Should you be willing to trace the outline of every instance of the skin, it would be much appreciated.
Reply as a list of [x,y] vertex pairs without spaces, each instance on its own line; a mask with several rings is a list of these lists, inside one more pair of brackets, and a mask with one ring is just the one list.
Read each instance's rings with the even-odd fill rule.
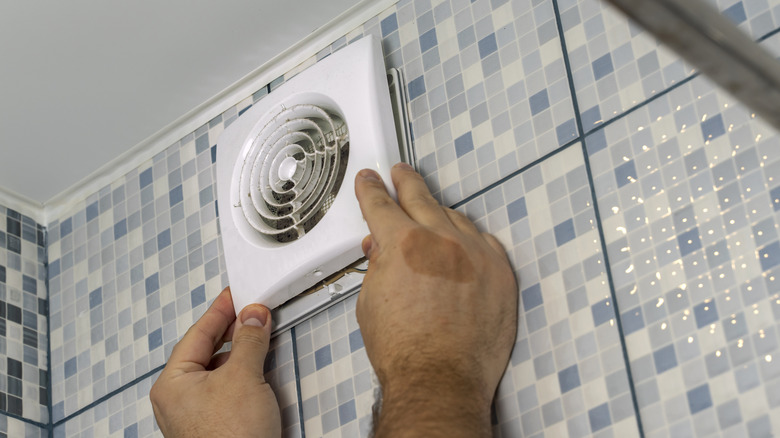
[[[398,202],[393,201],[376,171],[362,170],[355,179],[355,192],[371,233],[361,244],[370,264],[358,300],[356,312],[367,354],[383,388],[382,408],[374,426],[376,437],[467,437],[490,436],[490,405],[509,358],[516,337],[518,294],[517,284],[503,247],[492,235],[481,233],[465,215],[439,205],[431,195],[421,176],[404,163],[393,167],[391,175],[398,194]],[[267,307],[250,304],[235,317],[228,287],[179,342],[150,393],[155,416],[165,437],[257,436],[278,437],[282,434],[279,408],[272,391],[262,375],[270,337],[271,317]],[[232,352],[214,356],[215,352],[228,340],[232,340]]]

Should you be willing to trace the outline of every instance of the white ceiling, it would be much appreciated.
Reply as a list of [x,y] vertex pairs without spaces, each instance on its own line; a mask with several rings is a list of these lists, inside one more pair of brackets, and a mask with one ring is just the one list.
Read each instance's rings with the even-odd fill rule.
[[41,204],[45,203],[226,88],[359,2],[355,0],[254,0],[234,0],[215,2],[185,0],[108,2],[103,0],[43,1],[5,1],[0,2],[0,188]]

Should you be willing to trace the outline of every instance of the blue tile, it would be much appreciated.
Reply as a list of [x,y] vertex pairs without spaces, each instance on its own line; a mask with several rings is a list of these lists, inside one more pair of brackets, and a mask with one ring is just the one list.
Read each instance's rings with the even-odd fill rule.
[[6,228],[6,232],[11,235],[18,236],[16,237],[21,237],[21,224],[20,222],[9,217],[7,217],[6,220],[7,225]]
[[696,321],[697,327],[701,328],[710,324],[716,323],[718,319],[718,314],[715,302],[714,300],[709,300],[709,302],[705,302],[701,303],[693,307],[694,314]]
[[183,192],[182,185],[180,185],[172,189],[169,193],[169,198],[170,206],[172,207],[177,204],[183,200]]
[[74,357],[70,359],[68,359],[65,363],[64,367],[64,371],[65,377],[66,379],[76,374],[77,370],[77,359],[78,358]]
[[23,283],[23,289],[25,292],[29,292],[35,294],[37,293],[37,282],[35,278],[30,277],[26,275],[22,275]]
[[170,229],[167,229],[160,233],[159,233],[157,237],[158,251],[163,249],[167,247],[171,244],[171,238]]
[[549,108],[549,101],[548,94],[546,89],[545,89],[533,95],[529,99],[529,103],[532,115],[535,115],[548,108]]
[[614,318],[614,308],[612,305],[611,300],[607,298],[592,305],[592,313],[594,322],[594,326],[598,326]]
[[327,345],[315,351],[315,359],[316,369],[319,370],[326,366],[330,365],[332,363],[331,346]]
[[497,43],[495,33],[491,33],[491,34],[480,40],[478,44],[479,51],[481,60],[489,55],[497,51]]
[[140,189],[142,189],[149,185],[153,182],[153,170],[151,167],[141,172],[139,176],[139,181]]
[[614,69],[610,53],[608,53],[592,62],[592,67],[595,79],[597,81],[603,77],[613,72]]
[[708,384],[704,384],[687,392],[687,397],[690,410],[692,415],[697,413],[712,406],[712,402]]
[[618,188],[622,187],[633,182],[637,180],[637,174],[633,159],[620,165],[615,168],[615,175]]
[[470,131],[465,134],[455,139],[454,144],[455,144],[456,152],[457,157],[459,158],[469,152],[474,151],[474,146],[471,131]]
[[216,163],[217,153],[216,145],[213,145],[211,148],[211,162],[212,164]]
[[539,283],[537,283],[523,290],[521,294],[522,298],[523,307],[526,312],[544,303],[543,302],[541,287]]
[[382,36],[385,37],[398,29],[398,24],[397,17],[396,13],[394,13],[380,21]]
[[208,149],[209,149],[209,139],[208,134],[204,134],[197,138],[195,143],[196,145],[196,154],[199,154]]
[[89,222],[95,218],[99,215],[99,212],[98,201],[95,201],[95,202],[91,204],[87,207],[86,212],[87,222]]
[[600,113],[600,109],[598,105],[582,112],[581,116],[581,120],[583,125],[583,129],[586,131],[603,122]]
[[206,301],[205,292],[205,285],[201,285],[191,291],[191,303],[193,309]]
[[57,259],[50,263],[48,269],[49,278],[52,279],[56,277],[60,274],[60,259]]
[[148,335],[148,347],[150,352],[162,345],[162,328],[158,328]]
[[425,86],[424,77],[420,76],[409,82],[408,87],[409,101],[412,101],[418,97],[425,93],[426,89]]
[[122,221],[117,222],[114,226],[114,239],[116,240],[126,235],[127,233],[127,220],[125,219],[120,220]]
[[[60,224],[60,238],[66,237],[68,235],[72,232],[72,218],[69,218],[65,220]],[[9,237],[11,237],[10,234]]]
[[340,426],[342,426],[356,419],[356,408],[354,400],[351,400],[341,405],[340,405],[338,409]]
[[363,340],[362,335],[359,329],[357,329],[349,334],[349,338],[350,352],[354,352],[359,349],[364,347],[364,344]]
[[669,369],[674,368],[677,364],[676,354],[675,353],[674,346],[675,345],[671,344],[658,350],[653,353],[653,356],[657,374],[660,374]]
[[90,309],[94,308],[102,303],[102,289],[100,286],[89,294],[89,301]]
[[514,223],[521,219],[525,218],[527,215],[527,208],[525,200],[526,198],[522,197],[510,203],[506,206],[508,218],[510,223]]
[[6,269],[4,266],[0,266],[0,283],[5,283],[6,281]]
[[685,256],[689,254],[702,248],[702,244],[700,239],[698,227],[694,227],[694,228],[677,236],[677,238],[681,256]]
[[606,149],[607,145],[606,141],[606,137],[604,129],[601,129],[587,136],[586,141],[586,149],[589,156],[591,156],[596,153],[604,149]]
[[637,307],[626,312],[621,315],[621,320],[624,336],[628,336],[630,334],[638,330],[643,328],[645,325],[642,313],[641,307]]
[[124,438],[138,438],[138,425],[139,424],[135,423],[125,428],[123,432],[124,436]]
[[159,275],[156,273],[149,277],[145,279],[145,290],[147,296],[156,291],[159,290]]
[[775,242],[770,244],[759,250],[759,257],[761,265],[763,271],[766,271],[779,264],[780,264],[780,242]]
[[592,433],[605,428],[611,424],[611,419],[608,404],[604,403],[588,411],[588,415]]
[[747,18],[742,2],[738,2],[730,7],[723,11],[723,15],[725,16],[737,24],[744,22]]
[[723,123],[721,113],[715,116],[708,119],[701,123],[701,127],[704,141],[712,140],[717,138],[725,133],[725,128]]
[[575,364],[563,370],[558,373],[558,377],[560,386],[560,390],[562,394],[580,386],[581,384],[580,377],[578,371],[578,366]]
[[556,127],[556,133],[557,139],[560,145],[565,144],[577,137],[577,128],[576,124],[575,119],[570,119]]
[[561,246],[575,238],[575,231],[572,219],[569,219],[553,227],[557,246]]
[[476,37],[475,32],[473,26],[469,26],[458,33],[457,37],[459,45],[460,50],[464,50],[471,45],[476,42]]
[[425,53],[428,50],[434,47],[438,44],[437,39],[435,28],[433,28],[420,36],[419,39],[421,53]]

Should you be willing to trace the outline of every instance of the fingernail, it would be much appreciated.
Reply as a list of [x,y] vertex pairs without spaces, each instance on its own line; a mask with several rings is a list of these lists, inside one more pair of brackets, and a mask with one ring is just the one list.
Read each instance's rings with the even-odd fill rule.
[[359,172],[358,176],[364,179],[367,179],[379,181],[380,179],[379,175],[374,171],[370,169],[364,169]]
[[268,310],[261,306],[246,307],[242,313],[242,324],[251,326],[260,327],[264,327],[268,319]]
[[395,165],[395,166],[400,169],[413,171],[414,170],[412,166],[409,164],[404,162],[400,162]]

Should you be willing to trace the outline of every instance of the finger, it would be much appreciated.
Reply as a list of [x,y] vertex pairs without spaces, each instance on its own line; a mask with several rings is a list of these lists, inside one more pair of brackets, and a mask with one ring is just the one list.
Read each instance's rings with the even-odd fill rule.
[[388,194],[384,184],[377,173],[369,169],[364,169],[357,174],[355,182],[355,191],[362,213],[375,240],[381,243],[384,239],[394,235],[395,231],[411,222],[408,216],[394,200]]
[[442,207],[443,210],[448,217],[450,221],[454,224],[457,229],[465,234],[476,236],[481,234],[472,221],[464,214],[458,211],[450,209],[451,208]]
[[229,287],[224,289],[205,313],[185,334],[172,351],[168,364],[174,369],[178,369],[186,372],[191,371],[203,370],[209,363],[217,345],[222,341],[223,337],[235,319],[234,309]]
[[231,348],[229,363],[248,371],[258,378],[262,380],[264,363],[269,347],[271,331],[271,314],[269,309],[259,304],[250,304],[241,311],[235,327]]
[[213,370],[218,368],[227,362],[230,356],[230,351],[215,354],[206,368],[208,370]]
[[414,171],[412,167],[405,163],[398,163],[392,168],[391,173],[393,181],[398,193],[399,204],[410,218],[419,223],[424,225],[435,226],[441,226],[449,223],[447,216],[442,210],[440,205],[436,199],[432,196],[421,175]]

